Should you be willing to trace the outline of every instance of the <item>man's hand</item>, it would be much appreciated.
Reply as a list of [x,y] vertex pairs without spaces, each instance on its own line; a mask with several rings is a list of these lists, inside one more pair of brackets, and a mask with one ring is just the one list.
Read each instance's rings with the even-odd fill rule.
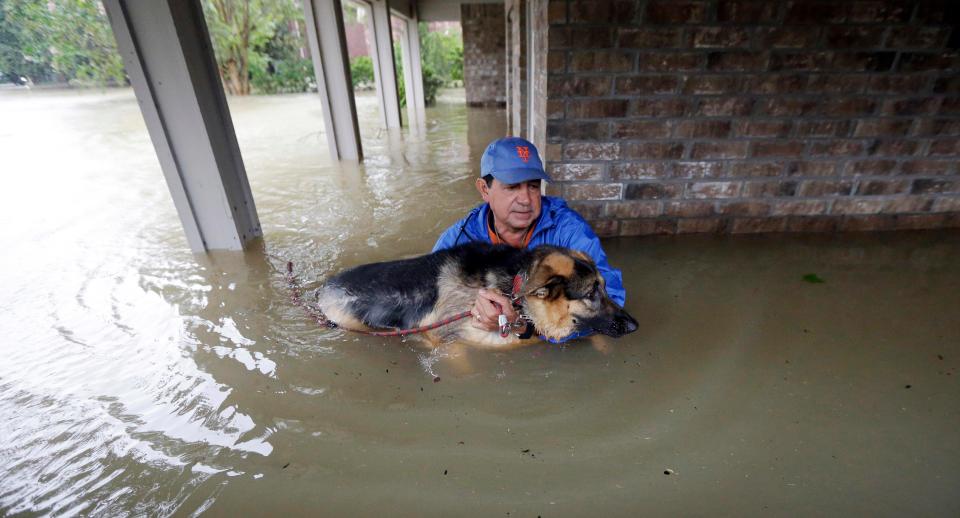
[[471,312],[473,316],[473,320],[472,325],[476,328],[491,331],[499,331],[498,316],[503,313],[511,323],[516,321],[517,315],[509,298],[497,292],[484,289],[480,289]]

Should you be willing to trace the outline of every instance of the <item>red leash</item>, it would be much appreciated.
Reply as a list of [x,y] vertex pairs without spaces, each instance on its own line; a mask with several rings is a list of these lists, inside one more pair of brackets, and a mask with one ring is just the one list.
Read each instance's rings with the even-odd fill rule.
[[403,336],[421,333],[438,328],[456,321],[467,317],[471,315],[471,311],[465,311],[432,324],[420,327],[390,331],[370,331],[349,329],[341,326],[329,320],[321,311],[308,305],[303,301],[300,289],[293,274],[293,263],[288,261],[287,266],[287,282],[292,294],[291,298],[294,304],[299,306],[321,326],[329,328],[341,328],[348,331],[374,336],[383,337]]

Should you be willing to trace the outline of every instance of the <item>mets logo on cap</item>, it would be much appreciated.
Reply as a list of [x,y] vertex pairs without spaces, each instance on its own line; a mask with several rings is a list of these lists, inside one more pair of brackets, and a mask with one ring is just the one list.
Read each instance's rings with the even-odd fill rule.
[[516,146],[517,155],[524,163],[528,162],[530,157],[529,146]]

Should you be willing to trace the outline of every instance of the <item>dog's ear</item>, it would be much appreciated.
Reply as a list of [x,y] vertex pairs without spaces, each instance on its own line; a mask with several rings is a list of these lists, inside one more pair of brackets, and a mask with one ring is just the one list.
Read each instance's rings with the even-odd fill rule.
[[567,281],[565,277],[558,275],[552,275],[547,281],[534,291],[534,295],[541,299],[546,298],[550,295],[551,292],[555,292],[558,290],[562,291]]

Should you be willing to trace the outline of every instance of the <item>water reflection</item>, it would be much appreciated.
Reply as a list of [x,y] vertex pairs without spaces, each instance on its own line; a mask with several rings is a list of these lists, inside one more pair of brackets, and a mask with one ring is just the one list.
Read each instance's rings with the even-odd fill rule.
[[[0,94],[0,156],[5,157],[0,205],[9,224],[0,226],[0,436],[0,514],[215,514],[444,515],[631,515],[644,508],[659,514],[754,514],[759,500],[797,514],[838,512],[883,514],[907,501],[918,514],[956,514],[960,470],[956,387],[960,349],[956,296],[960,289],[960,237],[951,232],[852,236],[613,239],[606,244],[612,263],[624,270],[629,306],[642,328],[602,352],[586,345],[532,347],[506,353],[463,351],[455,364],[408,343],[319,329],[289,301],[282,268],[292,260],[307,287],[342,267],[425,252],[439,233],[477,201],[472,184],[484,145],[503,133],[503,111],[467,110],[457,97],[430,110],[424,133],[403,136],[402,146],[379,129],[373,98],[358,97],[367,161],[362,165],[329,165],[316,100],[311,95],[230,99],[232,114],[265,234],[262,243],[243,253],[190,254],[131,92],[45,92]],[[827,281],[813,286],[801,280],[810,272]]]

